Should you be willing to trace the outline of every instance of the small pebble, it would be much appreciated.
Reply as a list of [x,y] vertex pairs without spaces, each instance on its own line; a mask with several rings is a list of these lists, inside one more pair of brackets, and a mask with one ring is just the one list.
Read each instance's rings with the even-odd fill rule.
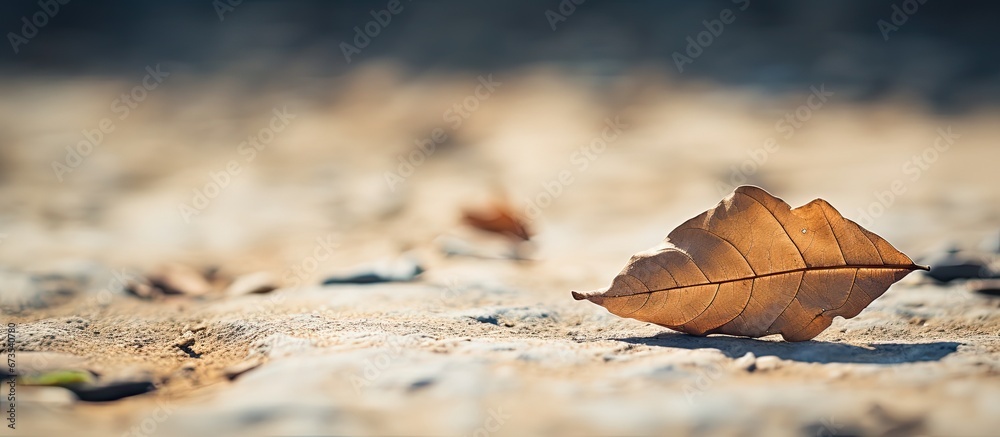
[[326,278],[321,284],[325,285],[348,284],[366,284],[392,282],[407,282],[413,280],[424,271],[423,267],[413,259],[404,257],[395,260],[382,262],[356,268],[349,272],[337,275],[332,275]]
[[167,294],[179,294],[195,296],[199,296],[207,294],[212,291],[212,286],[201,272],[191,267],[179,264],[166,264],[158,269],[155,273],[149,276],[150,283],[160,289]]
[[926,259],[925,263],[931,266],[931,270],[923,274],[940,282],[948,282],[958,279],[972,279],[987,278],[992,276],[985,260],[982,256],[962,251],[956,248],[950,248],[946,252],[937,254]]
[[240,276],[229,285],[225,292],[226,296],[236,296],[252,294],[259,294],[268,293],[278,288],[277,281],[272,274],[265,272],[258,272]]
[[43,404],[50,407],[55,406],[67,406],[71,405],[76,401],[76,397],[73,392],[63,387],[47,386],[25,386],[18,389],[17,397],[17,401],[26,403],[37,404]]
[[262,362],[258,360],[248,360],[228,367],[223,370],[224,377],[230,380],[234,380],[240,376],[260,366]]
[[758,357],[755,361],[756,370],[766,371],[771,370],[775,370],[782,367],[782,360],[776,356],[770,355]]
[[733,364],[734,368],[743,370],[749,372],[754,372],[757,368],[756,363],[757,359],[752,352],[748,352],[740,358],[734,360]]
[[155,390],[156,388],[152,381],[113,381],[108,383],[79,385],[66,387],[76,395],[79,400],[87,402],[107,402],[146,393]]
[[987,280],[974,280],[968,281],[966,285],[969,290],[976,293],[988,296],[1000,297],[1000,279],[989,279]]

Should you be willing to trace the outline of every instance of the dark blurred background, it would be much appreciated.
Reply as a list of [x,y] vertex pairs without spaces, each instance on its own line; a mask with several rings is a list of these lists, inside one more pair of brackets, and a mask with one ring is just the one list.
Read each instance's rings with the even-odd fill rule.
[[[569,1],[402,1],[402,11],[348,64],[339,45],[354,38],[354,29],[372,19],[369,11],[385,9],[387,2],[288,2],[247,0],[237,5],[206,0],[171,2],[70,1],[16,55],[10,50],[0,51],[3,74],[109,75],[130,73],[135,65],[158,62],[182,65],[200,73],[233,72],[248,86],[277,81],[288,87],[287,69],[307,61],[309,68],[295,71],[296,76],[336,76],[373,59],[390,58],[403,64],[411,75],[443,70],[494,71],[536,64],[552,65],[578,75],[610,78],[640,64],[674,66],[671,54],[685,51],[686,38],[704,30],[701,20],[717,19],[720,10],[732,8],[737,18],[712,44],[709,54],[686,66],[680,79],[760,87],[772,90],[797,89],[820,81],[847,90],[857,99],[875,99],[900,92],[924,97],[940,110],[956,110],[1000,99],[998,60],[994,52],[1000,31],[993,21],[1000,8],[995,2],[894,1],[713,1],[697,2],[587,1],[577,5]],[[17,33],[23,26],[21,19],[41,10],[37,1],[10,1],[0,5],[0,29]],[[893,24],[894,6],[917,9],[885,39],[877,21]],[[561,3],[566,21],[546,17],[546,11],[559,12]]]

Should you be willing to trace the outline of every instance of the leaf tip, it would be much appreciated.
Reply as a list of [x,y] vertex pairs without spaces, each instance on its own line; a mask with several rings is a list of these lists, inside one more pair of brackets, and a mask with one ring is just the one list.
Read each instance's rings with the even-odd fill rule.
[[575,300],[587,300],[598,305],[603,305],[604,301],[604,297],[603,294],[607,291],[607,287],[603,289],[596,290],[592,291],[584,292],[571,291],[572,295]]
[[931,269],[931,267],[927,265],[925,265],[915,264],[915,265],[919,270],[930,271]]

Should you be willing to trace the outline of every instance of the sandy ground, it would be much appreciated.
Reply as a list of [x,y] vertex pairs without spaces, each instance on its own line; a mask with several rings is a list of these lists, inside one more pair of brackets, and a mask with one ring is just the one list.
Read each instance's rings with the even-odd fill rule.
[[[339,81],[303,81],[294,89],[253,89],[178,70],[123,120],[110,109],[114,98],[141,81],[22,79],[4,82],[0,107],[0,211],[3,323],[17,323],[17,360],[27,371],[86,369],[103,381],[144,380],[159,386],[155,392],[104,403],[78,402],[64,388],[17,386],[17,430],[1,435],[188,435],[552,435],[992,435],[1000,424],[1000,300],[969,292],[963,284],[935,285],[914,272],[853,320],[838,320],[814,341],[798,343],[717,336],[698,338],[612,315],[590,303],[572,301],[569,291],[603,287],[633,253],[654,245],[676,225],[716,204],[730,181],[760,185],[795,206],[820,196],[915,259],[939,251],[949,243],[971,248],[1000,228],[1000,191],[996,183],[1000,130],[993,109],[941,116],[906,96],[862,104],[836,88],[821,106],[802,110],[812,91],[775,96],[744,89],[673,83],[656,71],[638,71],[597,87],[546,69],[498,72],[493,92],[475,98],[480,79],[472,75],[404,77],[389,64],[373,64]],[[508,242],[461,225],[461,212],[504,197],[527,216],[535,233],[527,260],[503,259]],[[215,288],[203,295],[136,297],[122,291],[122,280],[150,274],[168,262],[214,270]],[[402,258],[418,260],[426,271],[412,283],[318,286],[325,276],[354,266]],[[61,182],[51,163],[66,162],[66,144],[76,144],[108,116],[116,126]],[[260,271],[272,273],[281,288],[268,294],[227,296],[220,290],[234,277]],[[295,116],[250,161],[240,142],[269,126],[282,107]],[[436,128],[448,136],[410,172],[400,166]],[[463,241],[486,257],[444,256],[456,241]],[[219,190],[207,187],[232,161],[240,167]],[[196,214],[184,214],[200,191],[216,192]],[[453,105],[474,101],[476,108],[455,124]],[[928,152],[947,129],[958,135],[949,147]],[[799,109],[798,127],[777,124]],[[780,146],[771,153],[762,148],[770,137]],[[616,120],[621,129],[612,136],[605,128]],[[230,380],[235,367],[254,368]],[[886,198],[894,183],[906,191]]]

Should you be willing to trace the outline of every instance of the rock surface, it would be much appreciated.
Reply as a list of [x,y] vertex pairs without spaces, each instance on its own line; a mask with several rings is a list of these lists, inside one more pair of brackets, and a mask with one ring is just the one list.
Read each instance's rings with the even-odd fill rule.
[[[799,343],[714,336],[698,338],[634,321],[609,317],[594,308],[527,293],[460,293],[443,305],[430,305],[443,289],[420,284],[345,286],[335,294],[321,288],[300,288],[264,313],[233,314],[227,301],[207,304],[190,313],[167,313],[150,301],[133,308],[131,323],[90,322],[101,334],[65,338],[56,346],[44,340],[51,327],[43,321],[20,323],[24,349],[74,350],[110,374],[127,365],[142,364],[154,369],[181,368],[151,399],[127,403],[125,423],[94,421],[93,411],[78,405],[58,413],[60,419],[96,424],[82,435],[118,433],[159,413],[160,402],[169,402],[171,411],[157,426],[164,436],[206,431],[347,434],[412,434],[414,427],[433,435],[471,434],[494,415],[502,419],[499,436],[542,432],[559,416],[563,432],[647,434],[668,426],[691,434],[753,426],[780,435],[796,435],[798,428],[827,427],[829,434],[904,428],[919,433],[981,433],[998,423],[995,414],[968,416],[969,411],[994,411],[1000,383],[993,375],[1000,371],[1000,321],[995,300],[968,294],[960,287],[895,287],[854,320],[839,320],[815,341]],[[56,432],[62,425],[47,409],[28,407],[20,418],[34,433]],[[205,324],[182,344],[201,353],[195,360],[171,352],[166,342],[184,324]],[[115,344],[142,336],[150,340],[143,348]],[[404,416],[402,421],[379,419]],[[735,405],[754,405],[752,411]]]

